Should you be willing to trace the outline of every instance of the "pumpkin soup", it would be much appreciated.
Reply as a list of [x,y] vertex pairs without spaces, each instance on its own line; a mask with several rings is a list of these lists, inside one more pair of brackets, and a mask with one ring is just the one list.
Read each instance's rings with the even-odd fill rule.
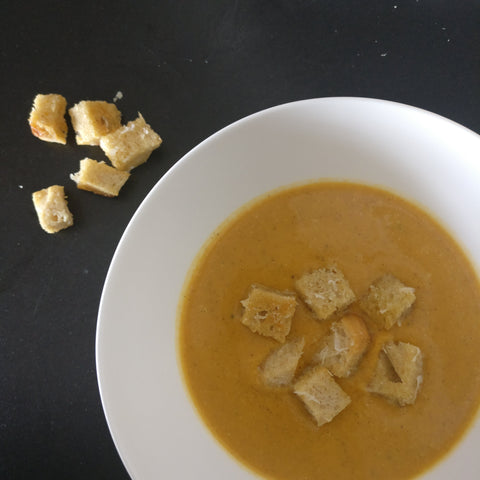
[[[265,478],[280,480],[312,479],[408,479],[428,469],[453,447],[471,424],[480,404],[480,373],[478,351],[480,344],[480,287],[472,267],[454,240],[431,218],[415,206],[390,193],[375,188],[347,183],[323,182],[294,187],[271,193],[243,208],[217,230],[200,253],[183,290],[179,313],[178,350],[185,381],[193,402],[204,421],[221,444],[244,465]],[[332,264],[349,289],[342,300],[327,314],[317,305],[307,303],[301,279],[315,271],[325,272]],[[300,395],[309,395],[307,381],[314,377],[334,389],[339,405],[327,420],[314,415]],[[254,322],[244,311],[252,306],[252,287],[262,302],[278,301],[289,327],[279,331]],[[341,330],[362,339],[358,351],[341,357],[346,364],[336,365],[328,355],[334,333]],[[389,359],[394,366],[400,354],[412,357],[416,363],[411,378],[383,379]],[[399,309],[389,317],[375,318],[389,310],[376,293],[381,288],[403,291]],[[396,402],[399,385],[404,379],[406,387]],[[288,355],[285,369],[274,362]],[[319,357],[331,359],[312,367]]]

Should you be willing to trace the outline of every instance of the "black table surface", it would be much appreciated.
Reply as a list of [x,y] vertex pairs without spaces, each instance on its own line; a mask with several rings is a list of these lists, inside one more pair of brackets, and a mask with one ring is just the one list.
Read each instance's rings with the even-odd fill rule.
[[[431,110],[480,133],[480,2],[441,0],[348,1],[330,0],[247,0],[241,1],[189,0],[65,2],[44,1],[16,2],[3,1],[0,19],[1,102],[0,155],[1,234],[0,265],[0,479],[129,479],[115,448],[102,409],[97,383],[95,360],[95,340],[98,306],[108,266],[125,227],[152,186],[191,148],[219,129],[244,116],[274,105],[308,98],[332,96],[357,96],[387,99]],[[79,159],[88,156],[104,160],[98,147],[76,146],[71,127],[67,146],[40,141],[31,134],[26,120],[36,93],[62,93],[71,105],[85,99],[111,101],[119,90],[124,97],[116,102],[126,121],[134,119],[139,111],[165,141],[145,165],[137,168],[117,199],[108,199],[77,189],[67,175],[78,170]],[[65,185],[76,225],[53,236],[39,228],[30,193],[53,184]]]

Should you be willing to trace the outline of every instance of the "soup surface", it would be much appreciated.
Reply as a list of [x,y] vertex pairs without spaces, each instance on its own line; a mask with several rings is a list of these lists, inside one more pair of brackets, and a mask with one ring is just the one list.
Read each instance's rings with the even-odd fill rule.
[[[197,258],[183,293],[179,319],[179,355],[187,386],[197,410],[216,438],[242,463],[264,477],[275,479],[408,479],[430,467],[456,443],[472,422],[480,402],[480,373],[478,351],[480,344],[480,289],[474,271],[458,246],[438,224],[416,207],[394,195],[374,188],[346,183],[316,183],[275,192],[244,208],[216,232]],[[416,302],[401,326],[396,325],[389,330],[380,330],[353,304],[348,311],[359,314],[365,321],[372,337],[371,345],[353,377],[335,380],[352,399],[350,405],[329,423],[319,427],[290,387],[266,387],[259,379],[258,368],[268,354],[280,344],[274,340],[254,333],[241,323],[242,305],[251,284],[257,283],[280,290],[294,291],[294,282],[304,273],[333,263],[341,269],[358,297],[366,293],[370,284],[385,273],[391,273],[416,290]],[[388,340],[408,342],[418,346],[423,351],[423,382],[414,405],[400,407],[365,389],[373,374],[381,345]],[[304,336],[305,348],[297,370],[297,376],[309,362],[319,342],[328,331],[333,319],[318,321],[306,305],[299,301],[288,338]]]

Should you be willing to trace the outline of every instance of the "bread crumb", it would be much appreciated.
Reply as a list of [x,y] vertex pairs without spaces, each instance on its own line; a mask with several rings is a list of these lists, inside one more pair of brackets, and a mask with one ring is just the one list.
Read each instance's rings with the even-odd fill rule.
[[32,198],[38,217],[41,227],[48,233],[56,233],[61,230],[69,227],[73,225],[73,216],[68,208],[63,186],[54,185],[44,189],[33,193]]
[[304,338],[297,338],[279,347],[270,353],[259,368],[261,378],[264,383],[271,386],[277,386],[288,385],[294,377],[299,361],[303,353],[305,342]]
[[286,336],[290,333],[292,319],[296,308],[297,303],[295,294],[288,292],[281,292],[259,285],[252,285],[247,298],[241,301],[244,311],[241,322],[253,332],[264,336],[271,337],[281,343],[285,342]]
[[113,166],[120,170],[129,171],[147,161],[153,151],[161,145],[162,141],[159,135],[155,133],[145,121],[140,113],[136,121],[132,121],[113,132],[101,137],[100,142],[100,146],[111,162]]
[[335,313],[344,309],[356,300],[356,297],[344,275],[337,267],[331,267],[316,270],[316,271],[304,275],[296,281],[295,286],[304,301],[313,311],[320,320],[325,320]]
[[118,170],[102,162],[98,162],[90,158],[86,158],[80,161],[80,170],[76,173],[70,175],[70,177],[77,185],[79,189],[90,191],[97,194],[108,197],[113,197],[118,196],[120,190],[131,175],[127,172]]
[[117,92],[114,97],[113,100],[114,103],[118,102],[117,101],[122,99],[123,97],[123,93],[121,91],[117,91]]
[[65,117],[67,101],[62,95],[56,94],[38,94],[35,98],[31,112],[28,121],[33,135],[44,141],[58,143],[66,145],[68,129]]
[[351,399],[335,381],[327,369],[321,365],[317,365],[306,372],[294,383],[294,393],[299,396],[307,409],[314,418],[318,426],[328,423],[351,403]]

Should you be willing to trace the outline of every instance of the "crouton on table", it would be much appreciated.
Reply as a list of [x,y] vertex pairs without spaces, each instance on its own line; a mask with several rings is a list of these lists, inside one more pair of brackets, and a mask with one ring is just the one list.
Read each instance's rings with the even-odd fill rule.
[[48,233],[56,233],[61,230],[73,225],[73,217],[68,208],[63,186],[54,185],[33,193],[32,198],[34,205],[41,227]]
[[38,94],[35,98],[31,112],[28,121],[33,135],[44,141],[66,144],[68,129],[65,117],[67,101],[62,95],[54,94]]
[[118,170],[102,162],[98,162],[90,158],[86,158],[80,161],[80,171],[70,175],[71,179],[76,182],[79,189],[90,191],[103,196],[112,197],[118,196],[120,190],[131,175],[127,172]]
[[69,113],[73,127],[76,133],[76,143],[80,145],[99,145],[101,137],[114,131],[121,127],[121,113],[114,104],[103,101],[81,101],[69,109]]
[[134,121],[129,122],[115,131],[100,138],[100,146],[115,168],[122,170],[129,171],[147,161],[153,151],[161,145],[162,140],[158,134],[154,132],[150,126],[145,121],[143,117],[139,113],[139,117]]

